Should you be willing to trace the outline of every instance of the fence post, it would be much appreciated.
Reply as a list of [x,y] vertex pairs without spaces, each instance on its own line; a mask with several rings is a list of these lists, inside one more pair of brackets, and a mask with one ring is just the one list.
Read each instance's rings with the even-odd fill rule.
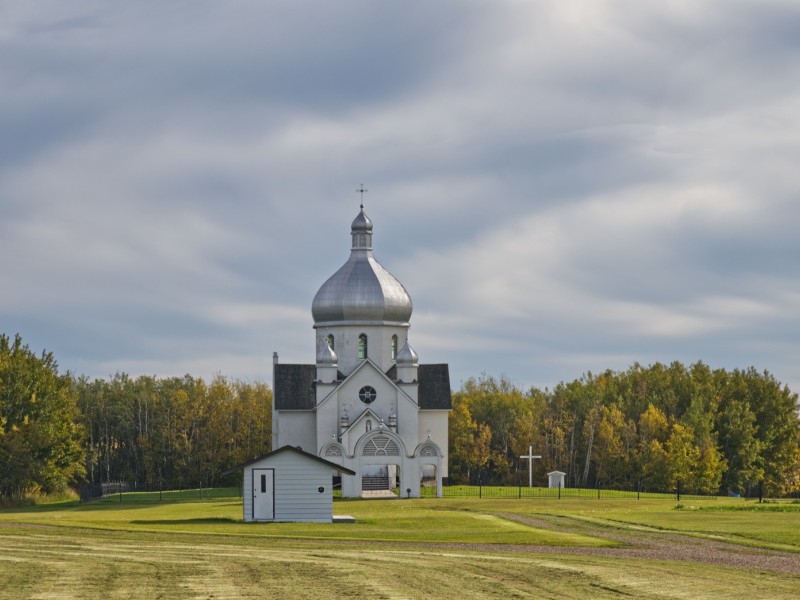
[[641,480],[637,481],[637,500],[640,500],[640,496]]
[[559,479],[558,492],[558,498],[560,501],[561,497],[561,482]]
[[758,500],[759,504],[762,503],[763,497],[763,480],[760,480],[758,484]]
[[601,487],[599,482],[598,480],[597,487],[597,495],[598,501],[600,498],[600,491]]
[[677,502],[680,502],[681,492],[681,481],[679,480],[677,481],[676,490]]
[[483,481],[479,480],[479,499],[482,498],[482,482]]

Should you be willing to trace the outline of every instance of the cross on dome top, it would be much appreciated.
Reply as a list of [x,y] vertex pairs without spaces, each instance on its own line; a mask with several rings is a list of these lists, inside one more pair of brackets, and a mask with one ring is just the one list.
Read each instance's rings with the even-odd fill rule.
[[363,194],[369,190],[365,188],[363,183],[361,183],[360,188],[355,191],[359,193],[360,193],[361,199],[360,207],[362,212],[364,207],[363,202]]

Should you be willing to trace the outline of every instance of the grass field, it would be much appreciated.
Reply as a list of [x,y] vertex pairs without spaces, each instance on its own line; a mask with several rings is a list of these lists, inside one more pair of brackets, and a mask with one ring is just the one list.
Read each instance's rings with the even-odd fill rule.
[[239,497],[217,493],[217,497],[202,500],[177,496],[161,501],[120,502],[113,498],[89,504],[69,502],[0,511],[0,598],[523,598],[798,598],[800,587],[800,504],[760,504],[734,499],[688,501],[677,507],[675,501],[622,499],[451,499],[336,501],[334,513],[355,516],[355,524],[243,524]]

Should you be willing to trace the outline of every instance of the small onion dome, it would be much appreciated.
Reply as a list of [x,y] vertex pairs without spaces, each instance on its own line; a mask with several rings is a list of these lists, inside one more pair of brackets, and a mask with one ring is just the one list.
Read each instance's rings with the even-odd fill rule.
[[396,363],[399,365],[411,365],[418,364],[418,356],[416,352],[411,348],[407,341],[403,346],[398,353],[396,357]]
[[338,362],[338,358],[333,349],[329,346],[327,342],[323,341],[322,343],[316,359],[318,365],[322,365],[337,366]]
[[371,232],[373,228],[373,224],[369,217],[364,213],[363,204],[359,213],[352,223],[351,228],[351,232],[364,231]]

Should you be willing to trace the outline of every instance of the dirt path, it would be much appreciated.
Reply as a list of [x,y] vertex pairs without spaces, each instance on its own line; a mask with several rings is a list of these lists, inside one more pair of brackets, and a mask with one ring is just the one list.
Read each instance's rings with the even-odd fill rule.
[[497,515],[503,518],[535,527],[567,532],[571,532],[614,540],[626,545],[620,548],[557,547],[530,546],[519,549],[531,552],[635,558],[715,564],[782,574],[800,575],[800,554],[789,552],[748,547],[731,543],[672,533],[648,531],[629,532],[624,530],[594,525],[583,521],[561,517],[554,521],[504,513]]
[[[617,541],[626,546],[616,548],[504,544],[482,544],[450,542],[435,543],[417,542],[390,542],[394,546],[421,547],[440,550],[460,550],[482,552],[499,552],[578,555],[700,563],[711,564],[778,574],[800,575],[800,553],[756,548],[686,535],[656,531],[639,531],[631,532],[564,517],[557,518],[557,522],[499,512],[496,516],[526,525],[557,531],[576,533]],[[381,542],[361,541],[320,540],[319,543],[370,545],[385,545]]]

